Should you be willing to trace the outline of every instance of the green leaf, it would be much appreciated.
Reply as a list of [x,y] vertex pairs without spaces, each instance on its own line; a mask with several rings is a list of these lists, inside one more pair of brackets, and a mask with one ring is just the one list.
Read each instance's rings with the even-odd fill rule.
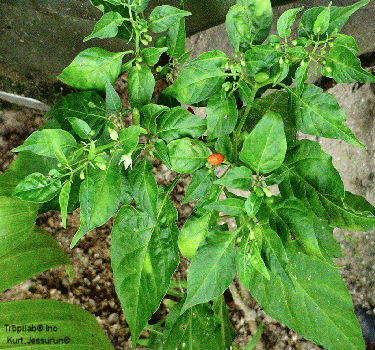
[[107,38],[111,38],[116,36],[118,32],[118,27],[121,26],[125,19],[117,12],[112,12],[112,11],[104,14],[95,25],[92,33],[84,38],[83,43],[93,38],[98,38],[102,39]]
[[330,50],[328,55],[324,57],[326,61],[325,65],[321,67],[322,74],[328,77],[333,78],[336,82],[341,83],[370,82],[375,83],[375,76],[368,72],[362,68],[360,59],[356,57],[356,53],[358,53],[358,49],[352,37],[345,36],[341,35],[333,42],[333,46]]
[[135,66],[130,69],[128,79],[129,99],[132,107],[138,107],[146,104],[150,102],[152,96],[154,91],[155,81],[154,77],[151,71],[147,66],[141,65],[139,70],[137,66]]
[[270,273],[261,255],[262,249],[262,240],[263,240],[261,235],[255,236],[255,234],[252,230],[250,231],[245,230],[241,239],[238,244],[238,249],[236,255],[236,266],[238,275],[240,280],[243,285],[247,287],[251,281],[249,279],[253,268],[255,269],[261,274],[268,280],[270,279]]
[[207,128],[205,119],[201,119],[197,117],[184,108],[180,107],[174,107],[163,114],[159,119],[159,124],[157,130],[157,135],[163,139],[167,142],[180,138],[187,136],[189,136],[192,138],[198,138],[205,132]]
[[134,198],[138,208],[142,209],[147,211],[149,215],[156,219],[157,217],[157,209],[158,187],[155,179],[152,173],[152,166],[150,162],[145,157],[143,161],[138,162],[134,169],[130,172],[128,176],[132,187],[132,194]]
[[[185,53],[186,36],[185,23],[185,16],[178,21],[175,22],[169,29],[167,33],[167,42],[168,50],[167,52],[170,57],[174,58],[178,58]],[[179,62],[180,64],[184,64],[186,62]]]
[[121,155],[121,151],[112,153],[106,168],[104,171],[97,168],[90,170],[86,178],[81,184],[79,196],[81,209],[80,214],[81,223],[79,229],[73,237],[70,247],[72,249],[77,243],[86,233],[95,228],[104,224],[114,215],[118,208],[120,201],[120,197],[118,192],[121,187],[121,181],[119,160]]
[[66,180],[63,185],[60,192],[59,197],[59,203],[61,211],[61,216],[63,227],[66,228],[66,219],[69,200],[71,188],[71,182],[68,180]]
[[113,85],[118,77],[121,70],[122,59],[125,54],[124,52],[114,53],[110,52],[98,47],[91,47],[79,53],[68,67],[67,66],[57,78],[66,84],[78,89],[87,90],[93,89],[100,90],[105,90],[105,85],[108,80]]
[[359,147],[365,148],[356,138],[352,133],[349,128],[344,125],[346,118],[345,114],[332,94],[324,94],[322,89],[312,84],[306,84],[301,96],[298,96],[292,89],[291,91],[296,102],[295,110],[297,114],[297,128],[304,133],[317,136],[321,136],[329,138],[340,139]]
[[[62,265],[71,265],[68,255],[63,250],[55,239],[54,239],[45,231],[37,227],[32,228],[30,224],[30,229],[21,233],[6,235],[0,239],[0,268],[2,272],[0,279],[0,293],[11,287],[44,271],[51,268]],[[22,224],[19,221],[18,225]],[[17,201],[12,204],[15,205]]]
[[305,7],[301,7],[287,10],[280,16],[277,22],[277,29],[280,36],[280,37],[285,38],[289,37],[291,34],[291,28],[295,21],[297,14]]
[[251,170],[243,166],[239,166],[241,167],[236,167],[232,168],[229,172],[219,179],[214,182],[216,184],[225,186],[232,189],[250,190],[252,183],[252,174]]
[[[336,30],[340,31],[351,15],[359,9],[364,6],[368,4],[371,0],[362,0],[350,6],[342,7],[330,6],[330,20],[329,25],[327,29],[327,34],[331,34]],[[327,8],[325,7],[313,7],[313,8],[306,10],[303,14],[301,18],[301,27],[299,35],[304,36],[315,35],[313,30],[315,22],[320,14]]]
[[113,87],[112,84],[107,81],[106,86],[106,110],[112,114],[116,114],[120,112],[122,108],[122,104],[121,100],[119,96]]
[[138,145],[139,141],[139,136],[147,132],[144,129],[137,125],[132,125],[125,129],[121,129],[118,135],[118,140],[122,142],[122,148],[125,154],[130,154],[135,150]]
[[216,152],[220,153],[224,155],[225,159],[230,160],[232,157],[233,148],[231,139],[229,135],[225,135],[223,136],[219,136],[215,143],[215,148]]
[[224,66],[229,60],[226,54],[218,50],[213,50],[202,54],[197,58],[189,62],[178,76],[175,83],[172,85],[175,89],[176,93],[176,98],[182,103],[190,105],[207,99],[212,95],[219,91],[225,80]]
[[0,199],[0,242],[8,240],[15,243],[34,230],[34,226],[37,215],[39,205],[21,200],[16,198],[12,198],[1,196]]
[[244,350],[253,350],[258,342],[261,338],[263,331],[263,322],[261,322],[256,332],[252,337],[250,342],[244,347]]
[[267,201],[264,202],[269,208],[271,213],[270,218],[270,225],[284,241],[290,241],[292,238],[300,242],[305,249],[310,255],[314,255],[319,259],[324,258],[320,248],[317,237],[315,220],[310,211],[305,207],[303,202],[295,198],[286,199],[271,203]]
[[172,275],[179,264],[177,241],[178,229],[174,224],[164,228],[158,227],[153,218],[153,213],[139,211],[129,206],[122,206],[114,222],[111,239],[111,263],[113,271],[115,289],[121,303],[126,320],[130,328],[133,343],[135,344],[141,332],[154,312],[158,309],[161,301],[168,289]]
[[160,57],[162,53],[167,51],[168,49],[168,47],[163,47],[159,48],[153,47],[147,47],[149,48],[145,48],[141,51],[141,55],[143,59],[148,66],[154,66],[158,62]]
[[159,116],[166,111],[170,109],[166,106],[159,105],[155,104],[147,104],[140,109],[141,118],[140,121],[140,125],[144,128],[148,130],[153,134],[157,133],[156,121]]
[[331,227],[327,221],[316,218],[314,222],[316,237],[322,252],[328,261],[333,258],[343,258],[344,256],[342,252],[341,247],[334,237],[333,232],[333,227]]
[[[48,348],[54,350],[54,349],[75,350],[80,348],[84,348],[88,350],[100,349],[105,350],[113,350],[113,346],[99,325],[95,317],[78,306],[55,300],[44,300],[34,299],[32,300],[20,300],[0,303],[0,321],[4,326],[10,323],[10,315],[12,320],[11,324],[18,325],[27,325],[18,332],[18,330],[15,337],[11,336],[5,331],[0,334],[0,346],[4,349],[14,347],[9,345],[8,339],[13,337],[13,340],[23,339],[23,344],[30,340],[36,342],[25,345],[25,347],[31,350],[39,350],[46,345],[41,345],[41,341],[50,342]],[[47,328],[48,326],[53,327],[53,338],[51,335],[51,328]],[[37,331],[29,331],[33,325]],[[85,328],[85,332],[82,331],[82,324]],[[41,329],[37,328],[41,324]],[[53,343],[52,339],[57,341]]]
[[328,33],[332,33],[337,28],[339,32],[340,31],[351,15],[362,7],[366,5],[371,1],[369,0],[363,0],[357,2],[350,6],[342,7],[331,6],[330,11],[331,12],[330,19],[330,23],[328,29]]
[[89,134],[91,131],[91,129],[89,125],[83,120],[78,118],[72,117],[67,117],[66,120],[71,124],[72,128],[77,135],[81,138],[83,139],[87,139],[89,138]]
[[[314,342],[328,349],[350,350],[355,349],[365,349],[360,327],[353,311],[353,306],[351,298],[337,270],[332,266],[306,255],[302,252],[290,247],[287,251],[291,261],[286,267],[293,283],[294,289],[276,274],[272,273],[269,282],[254,269],[249,279],[249,291],[257,300],[262,308],[268,315],[289,327],[305,338]],[[276,290],[278,298],[274,297]]]
[[239,0],[236,5],[232,6],[229,10],[225,22],[229,40],[232,45],[236,48],[238,46],[244,50],[245,50],[252,44],[261,44],[268,37],[272,22],[272,13],[271,2],[268,0]]
[[187,137],[180,139],[172,141],[167,145],[169,153],[172,170],[181,173],[193,173],[206,165],[207,159],[209,155],[209,151],[206,145],[202,142],[193,140]]
[[329,26],[330,20],[330,6],[326,7],[325,7],[323,11],[320,12],[315,21],[313,27],[313,32],[316,36],[317,35],[321,33],[325,33],[327,30]]
[[298,96],[301,96],[302,93],[306,85],[305,86],[305,82],[308,78],[310,68],[310,64],[304,63],[303,65],[301,64],[297,69],[295,73],[295,90]]
[[184,301],[183,299],[179,304],[175,305],[167,316],[166,321],[164,335],[164,350],[172,350],[184,348],[194,350],[208,349],[213,350],[223,350],[224,348],[221,342],[221,328],[209,303],[195,306],[185,312],[181,316],[181,311]]
[[40,173],[32,173],[25,178],[17,185],[13,191],[12,195],[20,199],[33,202],[40,203],[46,202],[50,200],[55,197],[61,188],[61,181],[44,175]]
[[247,213],[250,217],[255,217],[263,201],[263,197],[258,196],[255,192],[251,192],[245,203],[245,209]]
[[57,129],[43,129],[45,130],[36,131],[29,136],[22,145],[12,150],[13,152],[30,151],[38,155],[47,157],[56,158],[61,154],[66,154],[77,146],[77,144],[73,136],[69,133],[63,130]]
[[166,143],[162,140],[161,139],[157,139],[156,141],[155,139],[154,145],[156,153],[155,152],[156,155],[163,163],[165,165],[169,168],[173,167],[172,166],[170,162],[168,150]]
[[204,196],[210,189],[216,177],[214,173],[208,168],[203,169],[199,170],[194,173],[190,182],[186,190],[184,200],[181,204],[184,204],[200,198]]
[[238,216],[244,213],[244,200],[235,198],[228,198],[223,200],[222,200],[211,203],[205,206],[206,209],[212,209],[217,211],[226,213],[227,215]]
[[306,140],[297,141],[293,148],[287,153],[285,161],[280,170],[283,172],[284,178],[279,185],[280,192],[284,197],[293,196],[303,201],[305,206],[319,218],[328,220],[330,225],[341,228],[356,231],[369,231],[375,227],[375,208],[371,205],[363,198],[344,191],[344,187],[339,174],[332,164],[332,157],[323,152],[318,143]]
[[210,214],[206,214],[202,216],[199,216],[195,214],[191,214],[183,226],[180,232],[178,239],[178,245],[182,255],[188,259],[191,259],[195,254],[200,244],[207,236],[209,227],[209,223],[211,216]]
[[213,139],[232,133],[235,127],[237,122],[238,114],[237,106],[235,97],[232,95],[231,97],[222,99],[221,94],[212,95],[208,101],[206,114],[207,121],[207,130],[209,139]]
[[71,93],[65,96],[54,105],[46,115],[46,117],[53,117],[61,124],[61,128],[69,132],[77,132],[72,129],[72,124],[68,118],[73,118],[80,119],[87,123],[91,129],[95,131],[95,135],[92,137],[95,139],[103,132],[104,126],[107,122],[106,106],[104,101],[96,91],[83,91],[85,92]]
[[165,31],[171,27],[175,22],[179,21],[183,17],[191,15],[191,13],[187,11],[181,10],[175,7],[167,5],[161,5],[163,6],[158,6],[153,9],[149,17],[149,26],[151,30],[155,33],[159,33]]
[[262,173],[269,173],[280,167],[284,159],[287,146],[285,137],[283,120],[280,115],[274,112],[268,111],[245,140],[240,155],[240,160],[249,165],[257,174]]
[[187,297],[181,312],[182,313],[193,306],[199,304],[206,302],[221,295],[233,280],[236,271],[235,264],[235,254],[236,256],[235,245],[236,231],[211,231],[207,237],[205,242],[200,245],[190,264],[187,277],[188,285]]
[[220,343],[223,344],[223,348],[229,348],[232,343],[236,335],[236,333],[229,319],[228,314],[228,308],[225,302],[224,296],[221,296],[216,299],[213,302],[212,308],[220,324],[221,332]]
[[267,72],[270,76],[271,70],[274,66],[279,67],[279,61],[282,55],[281,51],[271,44],[267,44],[263,45],[253,45],[250,49],[245,52],[245,60],[247,73],[251,76],[255,76],[259,72]]

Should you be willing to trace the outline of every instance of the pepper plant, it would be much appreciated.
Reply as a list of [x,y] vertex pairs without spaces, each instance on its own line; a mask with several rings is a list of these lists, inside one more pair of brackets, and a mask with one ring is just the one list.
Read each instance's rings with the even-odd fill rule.
[[[82,91],[64,96],[47,114],[50,119],[13,151],[19,155],[1,178],[3,200],[14,204],[6,209],[15,215],[20,205],[34,210],[26,210],[34,221],[37,214],[58,209],[65,228],[67,214],[79,207],[81,224],[71,242],[72,250],[83,236],[115,216],[111,237],[111,261],[114,285],[130,330],[133,348],[139,345],[152,349],[226,349],[232,345],[235,335],[223,296],[236,274],[267,314],[314,342],[328,349],[349,350],[365,348],[350,296],[332,259],[343,256],[333,234],[334,227],[357,231],[368,231],[375,228],[375,208],[362,197],[346,191],[330,156],[314,141],[297,139],[297,132],[316,136],[343,140],[356,147],[365,148],[345,124],[345,115],[334,96],[307,82],[309,75],[319,72],[339,83],[375,82],[375,77],[361,68],[358,48],[353,37],[339,33],[341,29],[355,11],[369,3],[363,0],[347,7],[326,6],[308,9],[298,8],[287,10],[277,21],[277,34],[269,35],[272,22],[272,8],[269,0],[239,0],[229,9],[226,19],[228,38],[234,49],[232,57],[219,50],[205,52],[189,61],[191,52],[185,52],[185,17],[192,14],[183,9],[165,5],[155,7],[147,17],[143,14],[149,0],[90,0],[103,14],[90,35],[83,39],[117,37],[133,44],[132,49],[121,52],[110,52],[96,46],[82,51],[58,77],[63,82]],[[195,202],[194,210],[181,227],[177,227],[178,213],[170,197],[182,174],[192,174],[183,203]],[[158,186],[152,171],[152,161],[157,159],[175,173],[175,179],[166,187]],[[42,253],[32,271],[8,273],[7,287],[49,267]],[[114,86],[119,74],[128,71],[128,92],[131,109],[124,109]],[[167,294],[171,310],[166,318],[153,325],[147,324]],[[186,282],[171,280],[182,256],[190,261]],[[198,118],[191,107],[206,107],[206,118]],[[155,83],[158,79],[166,82],[164,91],[155,93]],[[148,338],[139,338],[146,325],[151,334]],[[6,224],[6,215],[3,210],[1,218]],[[2,243],[2,255],[8,248]],[[235,224],[229,229],[228,220]]]

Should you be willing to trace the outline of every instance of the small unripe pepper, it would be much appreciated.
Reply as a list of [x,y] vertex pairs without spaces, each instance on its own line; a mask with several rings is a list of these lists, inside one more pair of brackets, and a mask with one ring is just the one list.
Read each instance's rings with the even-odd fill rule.
[[214,165],[218,165],[222,163],[225,159],[225,157],[220,153],[214,153],[208,157],[208,160],[209,164]]

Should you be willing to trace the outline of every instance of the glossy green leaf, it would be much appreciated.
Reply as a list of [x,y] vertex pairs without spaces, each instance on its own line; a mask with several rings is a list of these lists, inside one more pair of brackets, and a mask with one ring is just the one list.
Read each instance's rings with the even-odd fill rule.
[[189,105],[205,100],[220,90],[225,80],[224,66],[228,62],[229,58],[222,52],[218,50],[213,50],[202,54],[197,58],[189,62],[178,76],[176,82],[172,85],[176,92],[176,97],[178,101]]
[[330,17],[330,23],[328,29],[328,33],[332,33],[336,28],[340,31],[351,15],[358,10],[369,3],[371,1],[369,0],[362,0],[357,2],[352,5],[344,7],[341,7],[331,6],[330,11],[331,12]]
[[253,45],[250,49],[245,52],[246,67],[247,73],[251,76],[255,76],[259,72],[266,72],[269,74],[272,67],[279,66],[279,61],[282,55],[280,50],[271,44],[266,44],[264,45]]
[[336,82],[341,83],[370,82],[375,83],[375,76],[368,72],[362,68],[360,59],[356,57],[358,49],[352,37],[340,35],[333,43],[333,45],[326,57],[325,55],[326,64],[320,68],[323,75],[333,78]]
[[[167,52],[170,57],[177,58],[185,53],[186,36],[185,23],[185,16],[178,21],[173,24],[169,29],[167,33],[167,42],[168,50]],[[179,62],[180,64],[184,64],[186,62]]]
[[233,280],[236,271],[235,264],[235,245],[236,231],[213,231],[208,234],[205,242],[200,245],[190,264],[187,277],[188,285],[187,297],[183,307],[181,313],[195,305],[207,302],[221,295]]
[[161,139],[157,139],[154,143],[154,147],[156,152],[155,154],[163,163],[163,164],[169,168],[173,167],[172,166],[170,162],[168,150],[166,143],[162,140]]
[[111,239],[111,263],[113,271],[115,288],[123,309],[126,320],[129,325],[134,345],[141,332],[154,312],[158,309],[161,301],[168,289],[172,275],[179,264],[177,241],[178,229],[174,224],[164,228],[158,227],[151,213],[139,211],[129,206],[122,206],[114,222]]
[[251,217],[255,217],[263,201],[263,197],[258,196],[255,192],[251,192],[245,203],[245,209],[247,214]]
[[183,299],[179,304],[175,305],[167,316],[166,321],[164,335],[164,350],[186,349],[197,350],[205,349],[216,350],[223,350],[224,346],[221,342],[221,325],[219,324],[210,304],[208,303],[192,307],[181,315],[181,311],[184,301]]
[[229,348],[232,343],[236,335],[236,333],[230,320],[228,316],[228,308],[225,302],[224,296],[221,296],[216,299],[213,302],[212,308],[220,324],[221,334],[220,341],[222,345],[223,343],[223,348]]
[[66,219],[69,201],[70,194],[71,188],[71,182],[68,180],[66,180],[63,185],[60,192],[59,197],[59,203],[61,211],[61,217],[62,223],[64,228],[66,228]]
[[248,286],[250,282],[249,279],[253,268],[261,274],[268,280],[270,279],[270,273],[261,255],[262,249],[262,245],[263,237],[260,235],[255,237],[255,233],[251,230],[245,230],[241,239],[238,244],[238,249],[236,255],[236,266],[238,275],[241,282],[244,286]]
[[[291,262],[286,267],[293,283],[294,289],[276,274],[272,273],[269,282],[254,269],[249,279],[250,283],[248,287],[251,293],[257,300],[262,308],[268,315],[289,327],[307,339],[319,344],[328,349],[339,350],[365,349],[360,327],[353,311],[353,306],[351,298],[337,270],[332,266],[308,256],[296,249],[288,248],[288,254]],[[274,292],[277,291],[277,298]]]
[[61,188],[61,181],[44,175],[40,173],[32,173],[25,178],[17,185],[13,191],[12,195],[20,199],[33,202],[40,203],[46,202],[50,200],[55,197]]
[[77,146],[77,144],[73,136],[69,133],[63,130],[57,129],[43,129],[45,130],[36,131],[29,136],[22,145],[12,150],[13,152],[30,151],[38,155],[44,156],[46,157],[57,158],[61,153],[66,154]]
[[78,118],[72,117],[66,117],[66,120],[71,124],[72,128],[77,135],[81,138],[84,139],[88,139],[91,129],[89,125],[83,120]]
[[161,5],[163,6],[158,6],[153,9],[149,17],[149,22],[150,22],[149,26],[151,30],[155,33],[159,33],[165,31],[172,26],[175,22],[179,21],[183,17],[191,15],[191,13],[187,11],[181,10],[175,7],[167,5]]
[[66,84],[78,89],[87,90],[93,89],[100,90],[105,90],[105,85],[108,80],[113,85],[118,77],[121,70],[122,59],[126,53],[123,52],[113,53],[97,47],[91,47],[79,53],[68,67],[67,66],[57,78]]
[[105,88],[106,88],[106,110],[112,114],[116,114],[120,112],[122,108],[122,103],[120,98],[116,91],[113,87],[112,84],[107,81]]
[[[5,302],[0,303],[0,322],[4,325],[21,325],[25,327],[13,335],[13,332],[2,332],[0,336],[0,347],[4,349],[10,349],[15,347],[9,344],[8,339],[11,338],[15,341],[22,338],[24,346],[18,344],[21,348],[24,347],[31,350],[39,350],[42,348],[72,350],[83,349],[92,350],[96,349],[109,350],[113,350],[113,346],[99,325],[95,317],[78,306],[55,300],[45,300],[34,299],[30,300],[21,300]],[[35,327],[37,331],[30,331],[26,326]],[[34,341],[34,343],[27,344],[28,341]],[[81,331],[84,326],[85,332]],[[47,342],[42,345],[42,341]]]
[[317,240],[322,253],[329,261],[333,258],[343,258],[344,256],[342,252],[341,247],[334,237],[333,232],[334,228],[329,225],[328,221],[316,218],[315,217],[314,224],[314,228]]
[[152,173],[152,166],[150,162],[145,157],[143,161],[138,162],[134,169],[129,173],[128,177],[132,187],[132,194],[134,198],[138,208],[142,209],[147,211],[149,215],[156,219],[157,215],[157,209],[158,187],[155,179]]
[[103,132],[104,126],[107,122],[106,106],[104,101],[96,91],[83,91],[85,92],[71,93],[65,96],[54,105],[46,115],[48,117],[54,117],[60,124],[63,129],[69,132],[76,133],[72,127],[72,125],[68,118],[73,118],[80,119],[87,123],[91,129],[95,131],[94,138],[96,138]]
[[214,182],[216,184],[222,185],[232,189],[250,190],[252,183],[252,173],[250,169],[241,165],[240,167],[236,167],[232,168],[229,172],[219,179]]
[[33,231],[36,218],[39,206],[38,204],[27,202],[16,198],[12,198],[1,196],[0,199],[0,241],[7,240],[8,239],[14,243],[21,239],[30,232]]
[[271,2],[268,0],[239,0],[236,5],[231,7],[228,12],[225,23],[228,36],[230,42],[235,48],[238,46],[245,50],[252,44],[260,44],[268,37],[272,22],[272,13]]
[[[30,224],[30,229],[26,231],[20,232],[9,235],[5,234],[0,241],[0,268],[2,272],[0,279],[0,293],[11,287],[44,271],[51,268],[62,265],[71,265],[68,255],[63,250],[55,239],[54,239],[45,231],[37,227],[32,228]],[[20,221],[17,225],[21,225]]]
[[120,201],[120,197],[118,192],[121,187],[121,181],[119,159],[120,161],[121,152],[114,152],[111,155],[105,170],[96,169],[90,169],[85,180],[81,183],[79,196],[81,209],[80,214],[81,223],[79,229],[74,236],[71,243],[70,248],[73,248],[77,243],[86,233],[95,228],[104,224],[114,215],[118,208]]
[[200,243],[205,239],[208,233],[209,226],[210,214],[206,214],[202,216],[199,216],[195,214],[191,214],[187,220],[184,224],[180,232],[178,239],[178,245],[182,255],[188,259],[191,259],[195,254],[198,248]]
[[107,38],[111,38],[116,36],[118,32],[118,27],[121,26],[125,19],[117,12],[111,12],[104,13],[103,15],[96,24],[91,34],[83,39],[84,42],[89,40],[93,38],[98,38],[102,39]]
[[190,182],[186,190],[184,200],[182,203],[184,204],[200,198],[206,194],[210,189],[216,177],[214,173],[208,168],[203,169],[199,170],[194,173]]
[[280,37],[285,38],[289,37],[291,34],[291,28],[295,21],[297,15],[303,8],[304,7],[300,7],[298,8],[290,9],[281,14],[277,22],[277,29],[280,36]]
[[284,159],[287,146],[285,137],[283,120],[280,115],[274,112],[268,111],[262,118],[260,122],[256,126],[251,133],[245,140],[240,155],[240,160],[249,165],[257,174],[262,173],[269,173],[280,167]]
[[118,135],[118,140],[122,142],[122,148],[125,154],[130,154],[135,150],[138,145],[139,141],[139,135],[147,133],[144,129],[137,125],[132,125],[125,129],[121,129]]
[[174,107],[163,114],[159,119],[159,124],[157,130],[157,135],[163,139],[167,142],[180,138],[187,136],[193,138],[197,138],[201,136],[205,132],[207,128],[206,123],[206,119],[201,119],[197,117],[184,108],[180,107]]
[[332,94],[324,94],[322,89],[312,84],[306,84],[304,90],[300,97],[292,90],[291,90],[296,102],[296,106],[295,110],[297,114],[296,119],[297,128],[304,133],[317,136],[321,136],[330,138],[341,139],[351,144],[364,148],[364,147],[356,138],[352,133],[349,128],[344,125],[346,118],[345,114]]
[[206,145],[202,142],[193,140],[189,138],[183,138],[176,140],[172,141],[167,145],[169,153],[172,170],[181,173],[193,173],[206,165],[207,159],[209,155],[209,151]]
[[166,111],[170,109],[166,106],[159,105],[155,104],[147,104],[140,109],[141,118],[140,121],[140,125],[144,128],[150,131],[151,133],[156,134],[157,132],[156,121],[159,116]]
[[306,140],[301,140],[288,152],[285,161],[280,170],[283,172],[284,180],[278,185],[283,196],[293,196],[303,201],[305,206],[319,218],[328,220],[332,226],[355,231],[369,231],[375,227],[375,211],[374,207],[361,197],[344,191],[344,187],[339,174],[332,164],[332,158],[328,154],[324,153],[318,143]]
[[245,201],[241,199],[232,198],[228,198],[222,200],[211,203],[205,206],[206,209],[212,209],[220,212],[224,212],[225,214],[234,216],[238,216],[244,213],[244,205]]
[[219,93],[215,95],[211,96],[209,100],[208,100],[206,116],[207,122],[207,127],[208,135],[209,139],[214,139],[224,135],[232,133],[237,123],[238,113],[236,101],[233,95],[231,97],[223,99]]
[[309,210],[305,207],[303,202],[295,198],[291,199],[287,199],[278,201],[272,203],[265,201],[265,203],[270,209],[270,225],[284,241],[288,241],[293,238],[302,244],[302,245],[309,254],[314,255],[318,258],[323,258],[323,256],[320,248],[315,230],[317,227],[314,218]]
[[132,67],[129,72],[128,81],[129,99],[132,107],[136,107],[144,105],[150,102],[152,96],[154,91],[155,81],[154,77],[151,71],[147,66],[141,65],[140,69],[136,66]]
[[320,12],[315,21],[313,27],[313,32],[316,36],[317,35],[321,33],[325,33],[327,30],[329,26],[330,20],[330,6],[329,6],[325,8],[324,9],[324,10]]
[[224,155],[225,159],[229,160],[232,158],[233,148],[232,142],[230,136],[228,135],[222,135],[224,136],[219,136],[215,143],[215,151]]
[[167,51],[168,49],[168,47],[163,47],[159,48],[153,47],[147,47],[149,48],[144,48],[141,52],[141,56],[145,62],[148,66],[154,66],[158,62],[160,57],[162,53]]

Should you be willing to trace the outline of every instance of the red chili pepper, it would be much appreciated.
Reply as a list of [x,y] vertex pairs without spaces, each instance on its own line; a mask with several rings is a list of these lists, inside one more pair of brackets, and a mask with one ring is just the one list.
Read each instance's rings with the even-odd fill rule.
[[208,162],[212,165],[218,165],[222,163],[225,159],[225,157],[220,153],[214,153],[208,157]]

